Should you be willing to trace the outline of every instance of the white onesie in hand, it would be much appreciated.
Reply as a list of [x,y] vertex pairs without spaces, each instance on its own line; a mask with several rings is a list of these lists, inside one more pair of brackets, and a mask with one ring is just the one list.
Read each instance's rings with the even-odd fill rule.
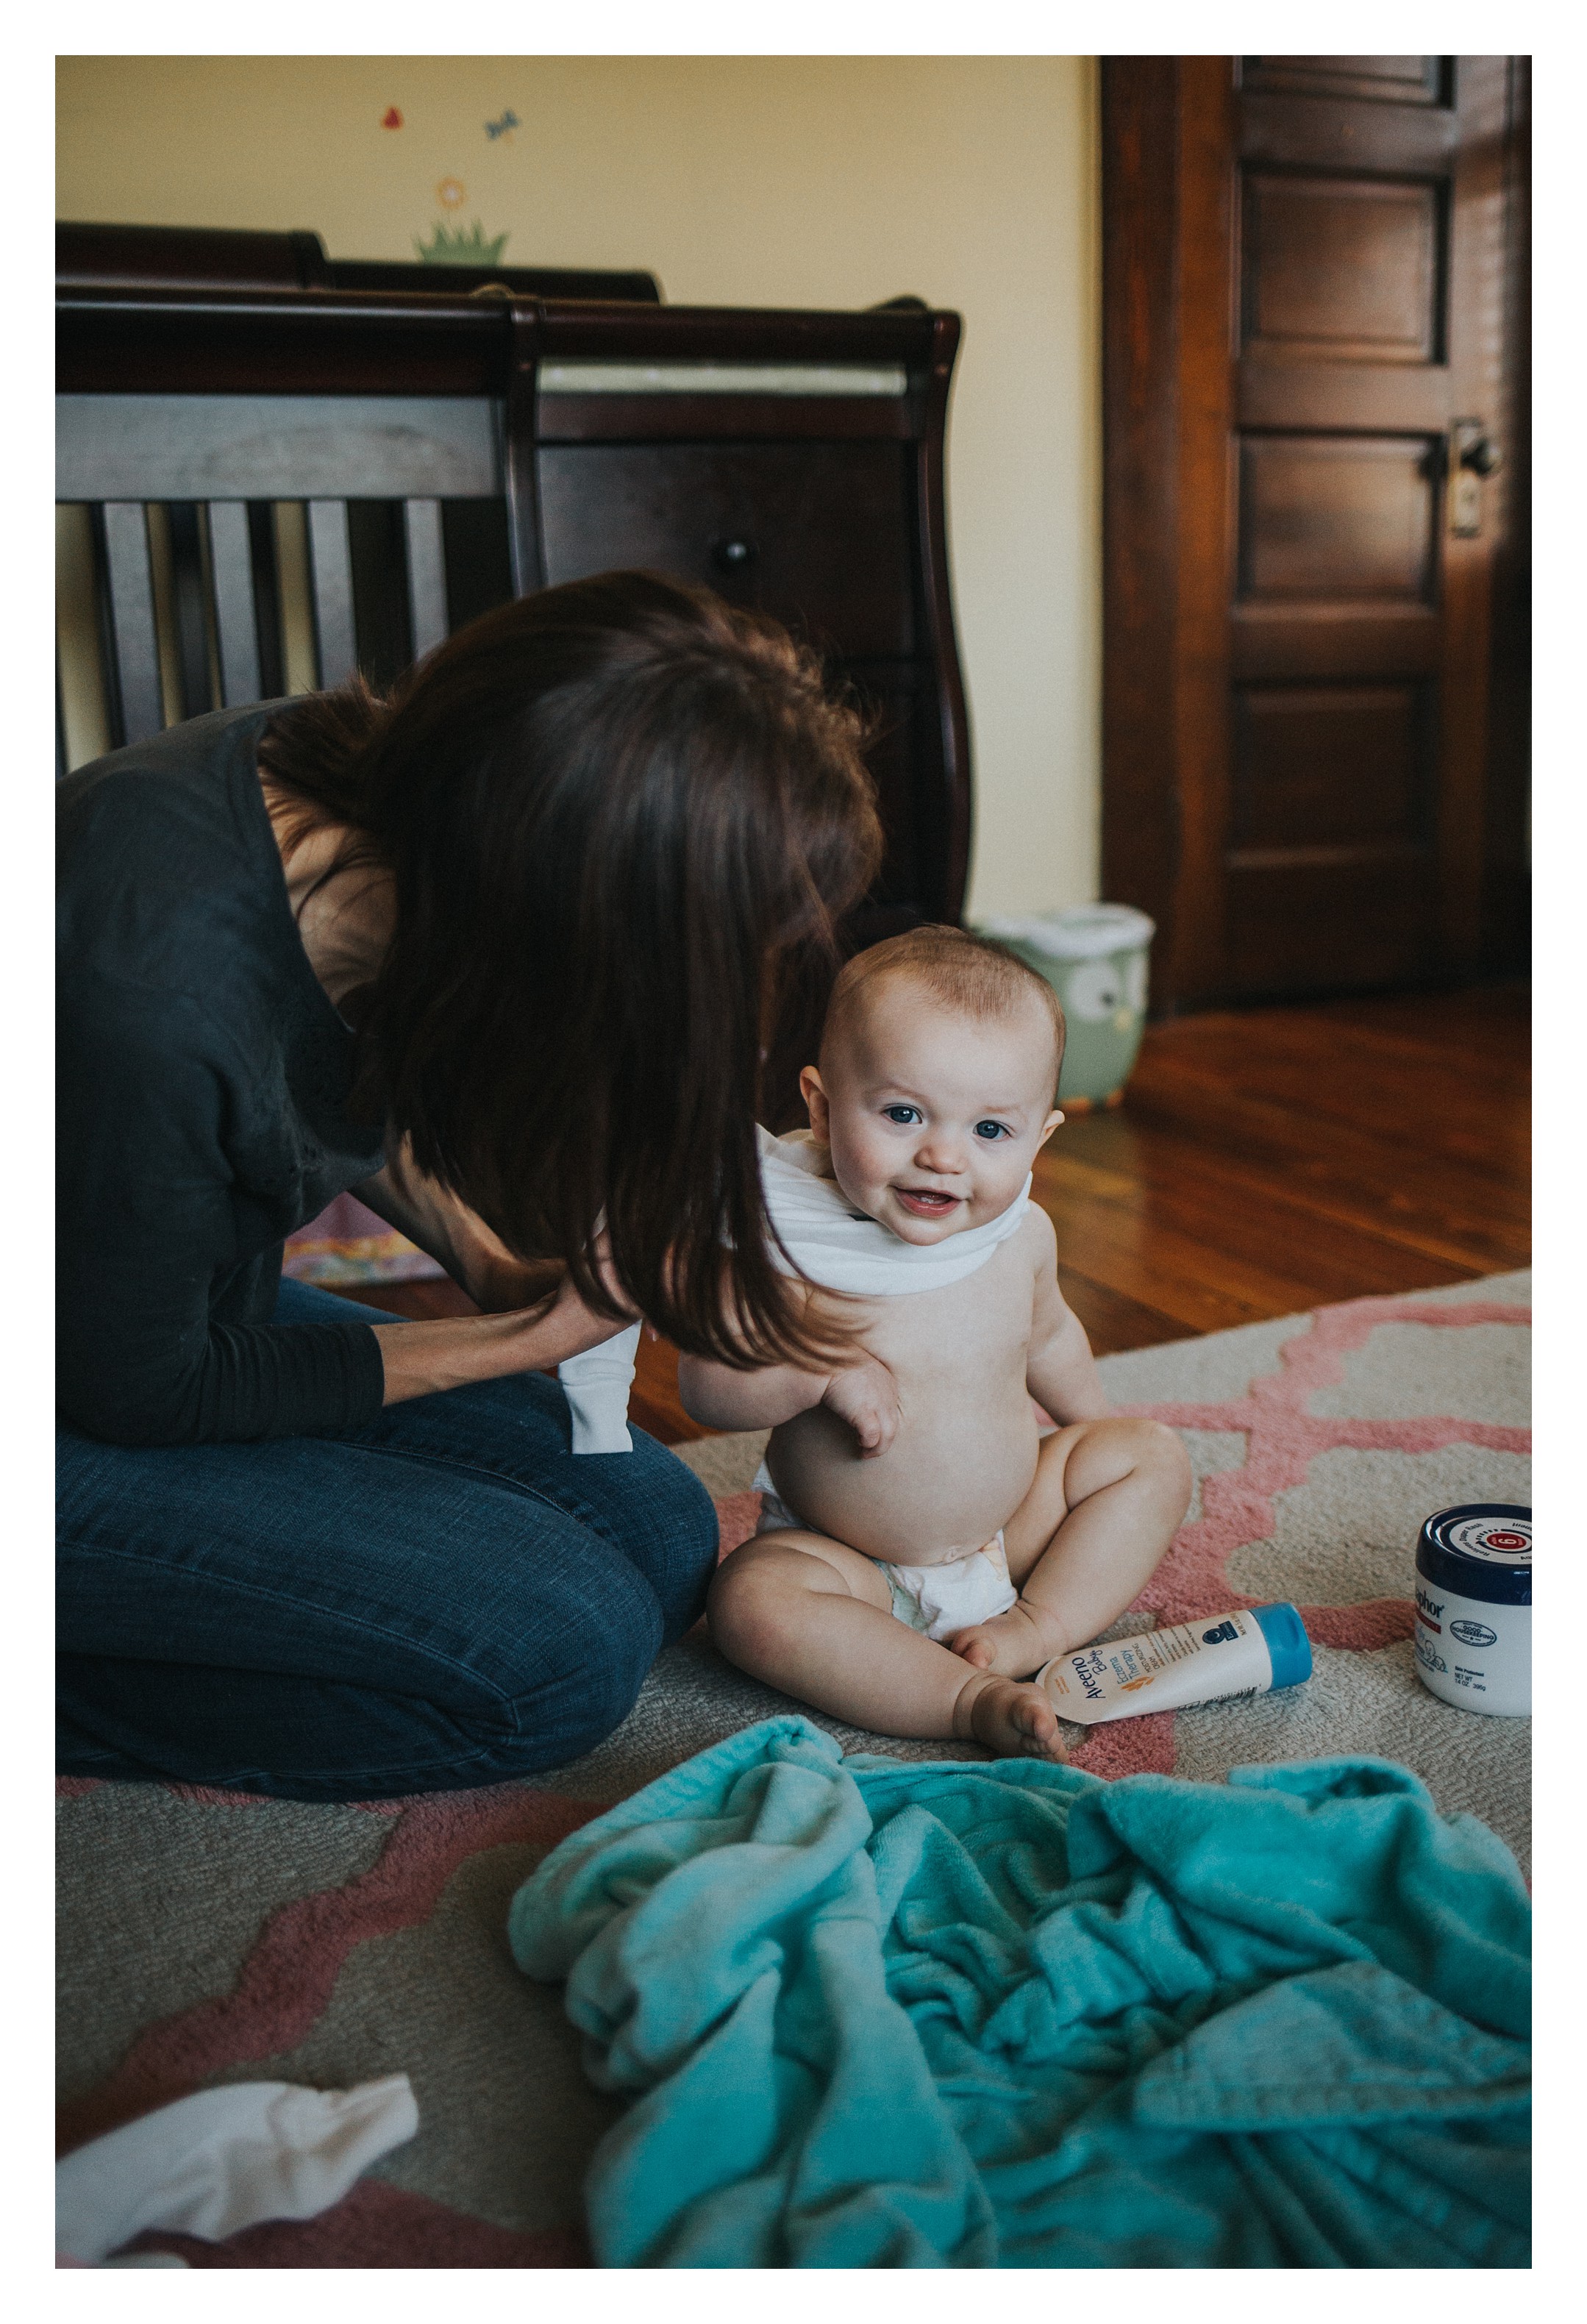
[[627,1411],[641,1326],[636,1323],[597,1346],[564,1361],[558,1367],[558,1379],[567,1398],[572,1427],[570,1452],[578,1455],[632,1452],[632,1445],[627,1424]]

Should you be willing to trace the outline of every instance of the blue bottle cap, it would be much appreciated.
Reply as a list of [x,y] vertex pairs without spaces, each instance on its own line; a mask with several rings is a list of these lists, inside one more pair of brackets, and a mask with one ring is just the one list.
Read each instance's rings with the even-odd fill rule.
[[1296,1605],[1286,1600],[1248,1609],[1262,1632],[1269,1649],[1272,1668],[1271,1686],[1275,1690],[1301,1683],[1312,1676],[1313,1658],[1309,1638]]
[[1433,1514],[1422,1526],[1416,1554],[1416,1572],[1434,1589],[1490,1604],[1531,1606],[1532,1510],[1527,1505],[1496,1503],[1461,1505]]

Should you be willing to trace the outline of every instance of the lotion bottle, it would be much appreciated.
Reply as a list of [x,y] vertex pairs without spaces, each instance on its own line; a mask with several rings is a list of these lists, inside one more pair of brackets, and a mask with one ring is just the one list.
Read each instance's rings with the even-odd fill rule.
[[1058,1716],[1085,1725],[1295,1685],[1310,1677],[1313,1665],[1309,1640],[1296,1608],[1285,1601],[1228,1612],[1131,1637],[1096,1643],[1054,1657],[1037,1676]]

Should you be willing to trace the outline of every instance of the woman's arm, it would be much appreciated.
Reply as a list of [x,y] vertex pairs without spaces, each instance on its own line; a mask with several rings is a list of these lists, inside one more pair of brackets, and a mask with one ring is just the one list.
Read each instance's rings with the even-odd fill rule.
[[358,1198],[437,1259],[485,1312],[478,1316],[374,1326],[384,1370],[384,1405],[454,1387],[553,1366],[627,1330],[633,1313],[615,1323],[589,1310],[564,1278],[549,1310],[540,1305],[557,1285],[558,1264],[533,1266],[516,1259],[482,1219],[453,1194],[419,1169],[405,1139],[382,1171],[353,1190]]
[[384,1372],[383,1403],[388,1406],[420,1395],[555,1365],[627,1330],[629,1323],[593,1314],[566,1281],[552,1307],[547,1312],[514,1312],[373,1326]]
[[[227,1027],[215,1025],[189,996],[168,993],[99,969],[74,936],[63,965],[59,999],[58,1391],[64,1416],[88,1436],[134,1447],[246,1441],[362,1427],[381,1409],[382,1361],[370,1321],[350,1305],[345,1321],[287,1324],[254,1318],[272,1270],[267,1249],[248,1260],[233,1193],[239,1173],[226,1136],[248,1083]],[[217,1284],[222,1312],[211,1312]]]

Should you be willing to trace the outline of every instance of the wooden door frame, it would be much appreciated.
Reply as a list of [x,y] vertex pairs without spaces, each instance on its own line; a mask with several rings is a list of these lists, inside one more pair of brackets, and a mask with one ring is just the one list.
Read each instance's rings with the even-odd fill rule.
[[[1235,503],[1231,462],[1235,286],[1232,150],[1237,78],[1232,57],[1128,57],[1101,59],[1103,471],[1103,893],[1154,917],[1153,1014],[1169,1014],[1223,1000],[1223,858],[1230,759],[1230,604]],[[1490,715],[1475,779],[1487,788],[1482,936],[1467,965],[1477,973],[1517,972],[1525,963],[1526,715],[1529,635],[1525,606],[1530,458],[1527,363],[1529,75],[1525,58],[1511,63],[1503,162],[1508,189],[1506,331],[1509,378],[1507,516],[1495,548],[1495,619],[1480,649],[1490,656]]]
[[1169,1012],[1215,990],[1228,744],[1230,495],[1226,465],[1232,390],[1230,152],[1234,88],[1230,60],[1219,56],[1102,59],[1102,223],[1103,294],[1103,895],[1146,908],[1158,924],[1153,966],[1154,1007]]

